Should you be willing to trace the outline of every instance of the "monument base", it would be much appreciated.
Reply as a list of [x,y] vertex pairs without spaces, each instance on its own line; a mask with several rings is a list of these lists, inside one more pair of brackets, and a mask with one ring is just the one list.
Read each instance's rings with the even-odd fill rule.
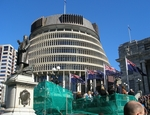
[[25,75],[19,74],[15,74],[13,75],[9,78],[8,79],[5,83],[7,85],[6,102],[6,108],[3,114],[1,115],[36,115],[34,110],[33,109],[33,92],[34,88],[37,84],[38,83],[34,82],[34,77],[33,79],[32,75]]
[[6,109],[2,115],[36,115],[34,110],[33,109],[25,108],[8,108],[10,109]]

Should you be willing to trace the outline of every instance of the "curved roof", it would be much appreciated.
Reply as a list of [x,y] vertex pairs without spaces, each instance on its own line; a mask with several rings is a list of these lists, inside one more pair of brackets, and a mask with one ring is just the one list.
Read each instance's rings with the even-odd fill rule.
[[[37,27],[38,24],[38,28],[40,26],[44,26],[56,24],[70,24],[83,26],[88,28],[96,32],[91,22],[88,20],[79,15],[69,14],[59,14],[50,16],[46,17],[43,17],[39,19],[37,19],[37,20],[33,22],[31,29],[31,31],[35,30]],[[62,19],[62,15],[63,17],[66,21],[63,21]]]

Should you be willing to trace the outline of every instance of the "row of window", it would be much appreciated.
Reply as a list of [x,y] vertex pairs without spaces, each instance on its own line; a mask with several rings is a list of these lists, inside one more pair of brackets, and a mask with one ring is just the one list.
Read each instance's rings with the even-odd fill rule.
[[88,50],[89,49],[86,50],[82,48],[77,48],[63,47],[65,48],[59,47],[56,48],[54,47],[50,48],[44,48],[40,50],[33,52],[32,52],[29,54],[30,58],[35,58],[35,56],[49,55],[56,54],[54,55],[62,53],[78,54],[82,54],[86,55],[93,56],[107,60],[107,59],[103,52],[102,53],[98,51]]
[[[91,35],[91,34],[77,29],[65,28],[67,29],[63,28],[57,28],[59,29],[55,29],[45,30],[42,32],[35,35],[32,35],[32,36],[31,40],[34,36],[35,37],[38,35],[46,33],[51,33],[49,32],[53,33],[52,32],[54,33],[59,32],[57,33],[68,31],[66,32],[72,33],[75,32],[79,32],[81,35],[81,33],[86,35],[90,35],[96,38],[97,38],[97,37],[96,33],[95,35]],[[62,35],[57,35],[58,37]],[[69,31],[70,31],[71,32],[69,32]],[[54,36],[55,38],[55,35]]]
[[2,62],[6,62],[9,61],[7,62],[12,63],[12,61],[10,60],[8,60],[3,59]]
[[0,71],[0,73],[5,73],[7,71]]
[[[1,69],[6,69],[6,67],[1,67]],[[7,69],[10,70],[11,70],[9,66]]]
[[38,36],[30,40],[31,41],[31,45],[32,44],[45,40],[46,40],[46,41],[51,38],[77,38],[79,41],[79,39],[89,41],[97,44],[100,45],[99,40],[97,40],[93,37],[90,37],[85,35],[74,33],[51,33],[47,34],[43,34],[42,36]]
[[90,48],[103,52],[103,49],[99,46],[101,45],[96,45],[86,42],[82,41],[78,41],[66,40],[49,40],[47,41],[41,41],[39,44],[39,42],[36,44],[31,46],[30,50],[32,50],[30,51],[36,50],[40,48],[47,47],[52,47],[60,45],[65,45],[66,48],[68,44],[68,46],[73,46],[71,47],[76,46],[80,46]]
[[60,55],[62,56],[56,55],[50,55],[52,56],[47,56],[38,58],[30,59],[30,63],[40,63],[55,62],[64,62],[62,61],[67,62],[84,62],[89,63],[102,65],[103,63],[102,64],[103,61],[99,59],[89,57],[81,56],[67,55]]
[[[2,66],[6,66],[7,64],[7,63],[1,63]],[[12,67],[11,63],[8,63],[8,65],[10,67]]]
[[[103,68],[102,67],[98,67],[92,66],[90,64],[90,66],[82,64],[59,64],[59,65],[61,69],[76,70],[85,70],[85,68],[91,70],[99,70],[103,71]],[[58,63],[57,65],[55,64],[43,64],[39,66],[35,66],[34,68],[34,72],[47,71],[51,71],[53,67],[57,67]]]
[[0,74],[0,76],[6,77],[5,76],[5,74]]

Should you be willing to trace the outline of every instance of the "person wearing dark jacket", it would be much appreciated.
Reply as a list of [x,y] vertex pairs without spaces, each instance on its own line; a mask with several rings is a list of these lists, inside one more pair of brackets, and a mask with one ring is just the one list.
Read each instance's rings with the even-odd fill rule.
[[122,89],[120,85],[118,83],[116,86],[116,93],[120,93],[121,94],[122,93]]
[[102,85],[99,93],[101,96],[105,96],[109,94],[108,93],[106,89],[105,89],[103,85]]
[[115,90],[114,85],[111,85],[109,88],[108,92],[109,94],[110,95],[115,93]]
[[129,93],[127,94],[129,95],[133,95],[134,97],[135,94],[133,90],[134,89],[130,89]]

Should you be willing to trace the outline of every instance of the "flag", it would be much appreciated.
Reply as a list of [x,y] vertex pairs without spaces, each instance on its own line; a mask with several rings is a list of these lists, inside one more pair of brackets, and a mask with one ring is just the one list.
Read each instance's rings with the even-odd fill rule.
[[91,80],[95,78],[95,74],[93,70],[87,70],[87,79],[90,79]]
[[104,73],[98,70],[87,70],[87,79],[93,80],[94,79],[102,79],[104,77]]
[[107,65],[105,65],[105,69],[106,75],[114,75],[112,74],[116,73],[116,69]]
[[74,83],[85,83],[85,82],[80,76],[73,74],[71,74],[71,82]]
[[117,70],[113,67],[106,65],[105,66],[105,72],[107,76],[109,76],[120,77],[122,73],[123,72],[121,72]]
[[95,77],[96,79],[100,79],[104,78],[104,73],[102,71],[98,70],[95,72]]
[[144,76],[146,76],[146,74],[138,67],[132,62],[130,60],[126,59],[127,69],[128,70],[133,72],[137,72]]
[[147,76],[147,74],[145,74],[138,66],[137,68],[138,72],[143,76]]
[[127,59],[126,63],[127,61],[127,68],[128,66],[127,70],[131,71],[138,72],[138,69],[137,69],[135,64]]

